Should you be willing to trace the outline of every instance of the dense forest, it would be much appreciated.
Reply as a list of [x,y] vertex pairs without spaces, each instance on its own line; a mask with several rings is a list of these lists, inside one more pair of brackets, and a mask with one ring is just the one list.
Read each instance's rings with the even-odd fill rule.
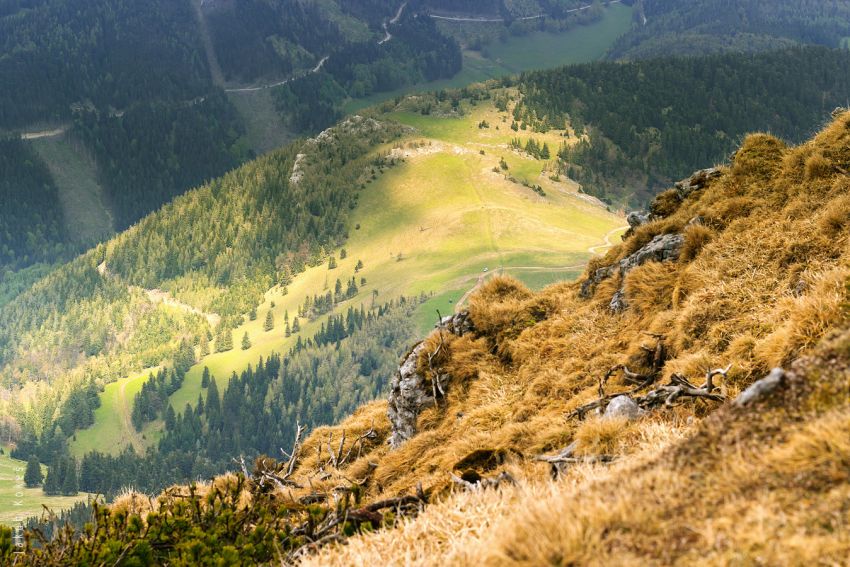
[[811,47],[759,54],[743,55],[728,54],[705,58],[663,59],[625,63],[594,63],[523,75],[518,83],[525,96],[514,112],[516,121],[524,127],[544,128],[567,120],[586,137],[579,145],[559,151],[568,173],[583,185],[584,190],[611,201],[645,202],[654,192],[704,164],[724,161],[746,132],[765,130],[791,141],[801,141],[823,124],[835,107],[845,105],[850,87],[850,51]]
[[29,0],[0,0],[0,128],[15,128],[37,122],[69,119],[72,106],[123,109],[136,102],[158,100],[191,100],[205,93],[211,83],[191,5],[188,0],[154,0],[143,2],[131,0],[55,0],[50,2]]
[[844,38],[850,36],[850,4],[843,0],[802,0],[791,2],[780,0],[693,0],[686,2],[678,0],[641,0],[637,5],[637,25],[616,43],[608,55],[612,58],[645,58],[676,55],[702,55],[724,51],[746,52],[782,48],[794,43],[811,44],[838,47]]
[[142,102],[119,115],[96,112],[84,112],[76,115],[73,133],[84,141],[96,159],[101,180],[106,192],[117,229],[122,230],[175,197],[208,180],[219,176],[250,158],[252,154],[242,140],[244,126],[235,109],[221,91],[216,91],[188,103]]
[[67,250],[63,216],[58,197],[58,193],[48,169],[28,143],[16,138],[0,137],[0,234],[0,281],[5,280],[7,270],[11,271],[41,262],[52,261],[62,256]]

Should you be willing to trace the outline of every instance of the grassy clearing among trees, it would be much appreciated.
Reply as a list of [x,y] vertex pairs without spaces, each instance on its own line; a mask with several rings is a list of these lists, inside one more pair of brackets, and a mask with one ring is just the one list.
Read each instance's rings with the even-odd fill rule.
[[[0,525],[16,525],[21,521],[30,517],[40,515],[43,511],[43,505],[56,511],[68,508],[77,502],[84,500],[89,496],[81,493],[77,496],[69,497],[55,496],[51,497],[44,495],[41,487],[33,488],[19,488],[23,481],[18,481],[17,477],[23,477],[27,463],[10,457],[8,453],[8,448],[3,448],[4,454],[0,455]],[[43,472],[46,473],[48,467],[42,467]],[[23,494],[19,498],[18,494]]]

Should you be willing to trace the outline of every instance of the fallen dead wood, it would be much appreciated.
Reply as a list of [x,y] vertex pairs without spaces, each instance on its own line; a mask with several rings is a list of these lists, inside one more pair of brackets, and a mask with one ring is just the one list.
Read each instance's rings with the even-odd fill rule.
[[[698,388],[679,373],[671,376],[669,383],[658,387],[641,396],[633,395],[652,385],[655,381],[654,377],[640,375],[631,371],[624,365],[615,365],[600,379],[598,389],[599,397],[595,400],[579,407],[568,414],[568,418],[577,417],[582,420],[590,412],[595,410],[601,412],[613,398],[620,396],[629,396],[641,409],[649,411],[660,407],[671,408],[684,399],[703,399],[721,403],[727,399],[723,394],[716,392],[717,388],[714,382],[714,377],[719,376],[726,377],[731,367],[713,369],[706,373],[705,383]],[[639,384],[632,389],[611,394],[606,394],[606,386],[609,379],[619,371],[623,371],[624,380]]]

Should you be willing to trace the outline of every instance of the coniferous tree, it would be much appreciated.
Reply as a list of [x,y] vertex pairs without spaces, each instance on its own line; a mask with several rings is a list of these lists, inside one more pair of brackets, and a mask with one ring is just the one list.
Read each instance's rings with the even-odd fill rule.
[[46,495],[51,496],[57,495],[61,493],[62,468],[62,464],[58,456],[55,456],[49,467],[43,486],[43,491]]
[[201,387],[203,388],[207,388],[209,386],[210,382],[210,373],[209,368],[205,366],[202,373]]
[[208,356],[210,353],[209,340],[206,334],[202,334],[199,344],[200,357],[202,358]]
[[61,488],[61,492],[63,496],[74,496],[78,494],[79,489],[78,474],[76,464],[76,460],[74,457],[70,457],[66,462],[65,467],[64,476]]
[[291,330],[293,334],[297,334],[300,330],[300,325],[299,318],[294,316],[293,321],[292,328]]
[[39,461],[36,455],[32,454],[28,460],[25,472],[24,479],[25,485],[29,488],[34,488],[42,484],[43,478]]
[[273,330],[275,325],[274,320],[274,316],[271,308],[267,313],[267,315],[264,324],[264,330],[267,332]]
[[220,429],[221,425],[221,405],[220,398],[215,378],[213,376],[210,381],[205,404],[205,410],[207,417],[207,421],[211,429]]
[[243,336],[241,343],[241,349],[243,350],[247,350],[251,348],[251,342],[248,334],[247,330]]
[[337,268],[337,263],[336,259],[333,255],[329,257],[328,269],[331,270]]

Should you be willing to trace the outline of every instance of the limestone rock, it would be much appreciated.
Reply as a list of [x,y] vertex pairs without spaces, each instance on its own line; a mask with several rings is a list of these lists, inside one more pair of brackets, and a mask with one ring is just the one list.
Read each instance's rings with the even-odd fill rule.
[[392,448],[396,448],[416,434],[417,419],[422,410],[435,404],[432,389],[427,386],[425,377],[416,372],[417,358],[424,348],[424,343],[419,343],[405,358],[393,378],[388,403],[388,415],[391,425],[392,433],[388,441]]
[[626,300],[625,294],[623,289],[619,289],[614,295],[611,300],[609,304],[609,311],[616,314],[625,311],[628,307],[628,303]]
[[674,185],[679,199],[683,200],[689,196],[693,192],[704,188],[710,180],[721,175],[721,171],[717,168],[708,168],[696,172],[687,179],[678,182]]
[[474,326],[469,316],[469,312],[465,310],[453,315],[443,317],[439,325],[435,325],[435,328],[440,328],[458,336],[463,336],[474,331]]
[[638,418],[645,412],[631,398],[625,395],[621,395],[614,398],[610,401],[602,417],[608,419],[613,418],[624,417],[629,420],[633,420]]
[[652,220],[652,214],[648,212],[634,211],[627,214],[626,220],[629,225],[631,230],[633,230],[645,224],[646,224]]
[[755,382],[742,392],[733,403],[738,406],[744,406],[766,397],[785,384],[786,380],[785,371],[781,368],[774,368],[767,376]]

